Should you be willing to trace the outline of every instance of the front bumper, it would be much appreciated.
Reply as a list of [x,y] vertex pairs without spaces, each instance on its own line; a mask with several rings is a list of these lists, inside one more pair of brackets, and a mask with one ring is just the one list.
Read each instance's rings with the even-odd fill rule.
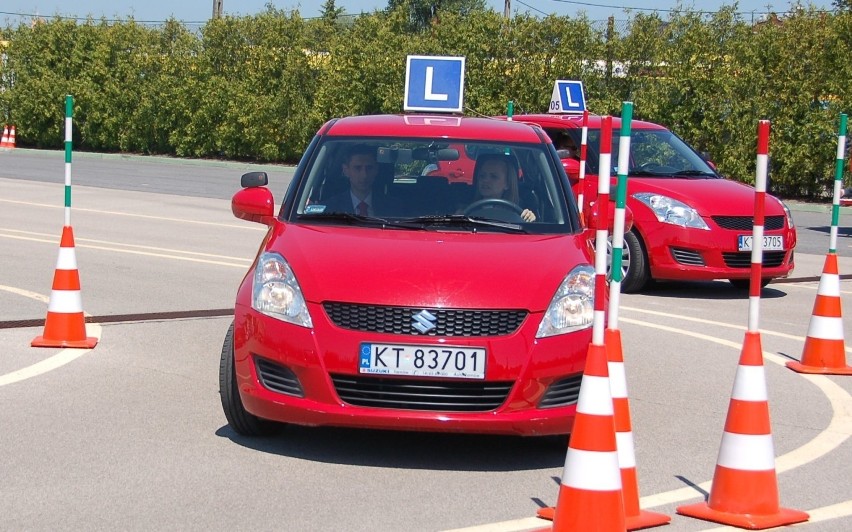
[[[237,305],[235,313],[234,350],[238,388],[245,408],[257,417],[281,422],[312,426],[326,425],[399,430],[509,434],[532,436],[570,433],[576,411],[576,400],[592,329],[564,335],[540,339],[534,338],[540,315],[530,313],[515,332],[506,336],[468,338],[369,333],[338,327],[331,322],[321,306],[312,304],[310,310],[315,328],[306,329],[265,316],[244,305]],[[360,342],[368,342],[483,347],[488,351],[485,380],[411,378],[360,374],[357,368]],[[505,393],[505,398],[481,410],[466,403],[463,411],[457,408],[425,409],[417,404],[404,408],[366,406],[353,399],[363,389],[392,398],[394,394],[407,394],[419,384],[446,386],[454,394],[461,387],[473,403],[480,404],[476,386],[486,386],[489,394]],[[356,392],[344,390],[343,386],[357,386]]]
[[[643,224],[640,231],[648,253],[652,277],[656,279],[681,280],[748,279],[751,274],[751,251],[738,251],[738,235],[750,235],[751,231],[726,230],[710,222],[711,230],[687,229],[655,221]],[[794,267],[794,250],[796,243],[796,231],[786,229],[765,231],[766,236],[784,236],[784,249],[777,251],[763,250],[761,270],[761,278],[783,278],[789,276]]]

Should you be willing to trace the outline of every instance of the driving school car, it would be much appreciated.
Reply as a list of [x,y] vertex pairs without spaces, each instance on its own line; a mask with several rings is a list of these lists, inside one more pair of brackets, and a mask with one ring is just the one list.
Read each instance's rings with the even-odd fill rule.
[[[622,292],[638,292],[654,280],[703,280],[726,279],[737,288],[748,289],[750,276],[754,206],[754,188],[720,176],[714,167],[685,142],[664,126],[634,119],[631,123],[631,135],[626,205],[633,213],[633,226],[624,235]],[[765,205],[765,227],[763,243],[762,286],[773,279],[787,277],[794,267],[794,252],[797,236],[790,211],[779,199],[767,194]],[[581,139],[582,116],[575,114],[531,114],[515,116],[513,120],[540,125],[553,140],[565,134],[579,147]],[[588,115],[587,170],[583,187],[585,208],[597,197],[601,116]],[[579,194],[579,160],[563,160],[569,178]],[[617,162],[621,121],[613,117],[612,161]],[[615,190],[617,166],[602,171],[612,178],[611,190]]]
[[[281,423],[407,430],[557,436],[571,431],[591,331],[595,292],[591,253],[566,176],[547,136],[539,127],[484,118],[420,114],[343,117],[324,124],[306,150],[277,213],[266,173],[245,174],[231,204],[236,217],[269,226],[257,256],[238,289],[233,322],[223,344],[220,368],[220,390],[223,410],[233,431],[246,435],[266,434]],[[461,150],[475,162],[496,157],[517,165],[521,206],[508,200],[476,200],[474,182],[454,181],[433,171],[443,161],[459,160]],[[353,152],[376,154],[372,192],[377,212],[357,215],[352,203],[337,204],[339,198],[351,199],[345,166]],[[537,218],[529,223],[520,216],[522,207],[533,211]]]

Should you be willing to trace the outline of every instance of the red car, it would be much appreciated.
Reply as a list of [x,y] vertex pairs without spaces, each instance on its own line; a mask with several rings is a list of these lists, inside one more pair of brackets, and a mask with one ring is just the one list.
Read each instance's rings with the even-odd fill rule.
[[[638,292],[655,280],[703,280],[728,279],[736,288],[745,289],[749,285],[754,204],[754,188],[720,176],[713,165],[667,128],[653,123],[633,120],[631,124],[631,137],[626,206],[633,214],[633,227],[624,234],[624,250],[622,292]],[[787,277],[794,268],[794,252],[797,236],[790,211],[779,199],[766,194],[762,283],[765,287],[772,279]],[[575,115],[538,114],[534,115],[516,115],[513,120],[540,125],[557,145],[565,141],[580,146],[582,117]],[[583,188],[585,209],[597,196],[601,116],[589,115],[586,178]],[[621,121],[613,117],[612,168],[604,170],[612,179],[610,193],[615,194]],[[579,161],[564,159],[563,163],[577,195],[579,191]]]
[[[326,122],[306,150],[276,215],[266,173],[247,173],[231,204],[236,217],[269,226],[254,263],[237,291],[234,321],[225,338],[220,365],[220,392],[223,410],[233,431],[245,435],[266,434],[282,423],[387,429],[529,435],[563,435],[571,431],[591,331],[595,298],[593,261],[568,180],[550,140],[540,128],[490,118],[413,115],[347,117]],[[466,157],[475,163],[469,181],[434,173],[439,164]]]

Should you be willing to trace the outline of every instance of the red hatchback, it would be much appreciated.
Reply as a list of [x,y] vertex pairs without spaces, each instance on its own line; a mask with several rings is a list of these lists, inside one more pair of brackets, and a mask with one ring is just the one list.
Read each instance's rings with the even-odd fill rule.
[[[627,208],[633,212],[633,227],[625,235],[622,291],[639,292],[653,280],[704,280],[727,279],[737,288],[745,289],[749,284],[754,203],[754,188],[720,176],[713,166],[670,130],[653,123],[634,120],[631,124],[631,138],[627,188]],[[777,198],[767,194],[765,209],[765,223],[762,273],[764,286],[773,279],[787,277],[793,268],[796,232],[789,209]],[[540,114],[515,116],[513,120],[540,125],[557,145],[580,145],[583,116],[573,115]],[[589,115],[586,182],[583,187],[585,209],[596,198],[601,117]],[[615,189],[621,119],[613,118],[612,167],[604,171],[613,178],[611,192]],[[578,193],[579,162],[575,159],[562,159],[574,189]]]
[[[265,172],[246,174],[232,204],[235,216],[269,226],[254,263],[238,289],[234,320],[223,345],[220,369],[220,395],[231,428],[242,435],[263,435],[281,423],[408,430],[533,435],[567,434],[571,430],[593,320],[594,278],[591,253],[566,176],[548,137],[539,127],[490,119],[449,116],[401,115],[349,117],[329,121],[320,129],[303,156],[277,215]],[[455,180],[434,171],[441,163],[469,157],[476,163],[470,180]]]

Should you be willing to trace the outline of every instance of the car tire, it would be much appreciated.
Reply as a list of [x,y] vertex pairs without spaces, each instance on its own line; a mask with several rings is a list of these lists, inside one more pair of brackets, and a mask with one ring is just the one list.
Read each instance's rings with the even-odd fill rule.
[[638,292],[645,288],[649,283],[651,279],[649,261],[645,247],[641,239],[632,229],[624,234],[624,253],[627,264],[627,270],[622,281],[621,290],[625,293],[633,293]]
[[236,379],[233,344],[234,323],[232,322],[227,333],[222,347],[219,374],[220,397],[224,413],[230,427],[237,433],[244,436],[265,436],[273,434],[277,431],[278,427],[276,423],[262,419],[250,413],[244,408],[237,385]]
[[[745,291],[750,290],[750,279],[728,279],[730,283],[735,289]],[[766,287],[772,280],[771,278],[761,278],[761,289]]]

